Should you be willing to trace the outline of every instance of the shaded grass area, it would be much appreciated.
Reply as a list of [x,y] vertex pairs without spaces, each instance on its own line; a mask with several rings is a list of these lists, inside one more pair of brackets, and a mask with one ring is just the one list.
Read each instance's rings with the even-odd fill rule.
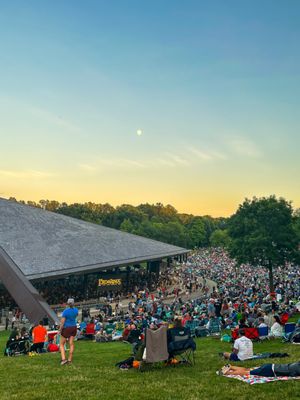
[[[298,398],[300,381],[280,382],[251,386],[235,380],[217,376],[215,371],[225,364],[219,357],[218,352],[230,350],[231,345],[223,342],[216,338],[197,339],[196,366],[192,367],[181,365],[173,367],[157,367],[142,373],[135,370],[121,371],[114,367],[115,363],[124,359],[130,355],[130,347],[122,343],[108,343],[98,344],[91,342],[76,342],[75,356],[73,365],[61,367],[59,354],[45,354],[34,357],[22,356],[9,358],[0,356],[0,400],[12,399],[33,400],[42,399],[53,400],[62,399],[66,400],[73,399],[131,399],[170,399],[174,400],[185,399],[189,400],[200,399],[252,399],[280,399],[285,398],[294,399]],[[300,346],[282,343],[276,340],[254,344],[255,352],[286,352],[290,354],[290,358],[280,359],[275,359],[271,362],[292,362],[300,359]],[[3,350],[8,333],[0,333],[0,348]],[[270,360],[261,360],[243,363],[247,366],[254,366]]]

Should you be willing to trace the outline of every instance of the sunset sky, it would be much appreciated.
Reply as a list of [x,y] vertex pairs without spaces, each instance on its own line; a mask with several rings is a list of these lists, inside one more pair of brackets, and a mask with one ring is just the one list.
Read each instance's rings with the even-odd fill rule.
[[300,131],[300,0],[205,1],[197,0],[138,0],[44,0],[0,1],[0,143],[1,147],[0,170],[0,197],[29,200],[52,199],[69,202],[89,201],[112,204],[171,203],[178,211],[202,215],[229,216],[246,197],[275,194],[293,201],[294,207],[300,207]]

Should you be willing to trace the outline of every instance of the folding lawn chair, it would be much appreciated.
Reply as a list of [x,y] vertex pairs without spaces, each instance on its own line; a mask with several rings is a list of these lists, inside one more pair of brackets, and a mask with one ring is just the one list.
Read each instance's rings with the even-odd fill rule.
[[259,327],[257,328],[258,330],[259,339],[261,340],[268,339],[269,330],[268,326],[264,326],[266,327]]
[[284,331],[285,335],[289,334],[290,333],[294,332],[294,331],[296,328],[296,324],[294,323],[286,323],[284,326]]
[[167,361],[169,357],[167,342],[167,326],[163,325],[156,330],[152,330],[149,328],[146,329],[145,340],[145,346],[143,352],[142,361],[141,359],[139,370],[141,371],[145,369],[147,365],[152,365],[156,363]]
[[220,336],[221,334],[221,323],[219,319],[220,318],[214,317],[216,318],[211,318],[209,321],[208,330],[210,335],[215,336]]
[[109,323],[105,325],[105,332],[109,335],[111,335],[113,332],[115,328],[115,325],[111,323]]
[[169,357],[170,359],[174,358],[178,360],[180,363],[184,363],[191,366],[195,365],[195,358],[194,353],[196,349],[196,344],[191,336],[190,330],[187,328],[173,328],[168,330],[168,345]]
[[245,337],[254,341],[258,341],[260,336],[257,328],[251,327],[247,327],[249,328],[243,328],[245,333]]
[[199,320],[190,320],[192,321],[187,321],[185,325],[186,328],[190,329],[190,333],[192,337],[195,337],[196,335],[196,329],[199,325],[200,324]]

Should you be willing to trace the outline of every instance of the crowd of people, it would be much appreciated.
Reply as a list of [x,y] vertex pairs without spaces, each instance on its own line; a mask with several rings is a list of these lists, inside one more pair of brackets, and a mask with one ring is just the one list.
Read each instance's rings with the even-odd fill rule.
[[[210,326],[218,319],[219,328],[228,328],[234,330],[241,328],[261,327],[268,326],[270,337],[283,337],[283,324],[295,310],[295,305],[300,295],[300,274],[297,267],[289,264],[275,271],[275,294],[271,295],[268,286],[268,271],[261,268],[254,270],[250,265],[242,265],[239,269],[222,248],[195,251],[185,263],[178,263],[163,271],[160,276],[156,291],[151,293],[147,288],[133,292],[129,301],[118,301],[113,305],[106,306],[91,320],[89,316],[85,318],[84,323],[94,323],[97,338],[101,341],[124,338],[120,333],[120,320],[124,327],[125,336],[130,331],[141,331],[148,326],[158,326],[163,323],[172,323],[174,317],[181,317],[183,325],[195,324],[201,328],[206,328],[209,334]],[[78,332],[81,336],[85,328],[83,324]],[[111,322],[115,322],[115,329],[111,331]],[[106,325],[110,327],[108,332]]]
[[[217,332],[224,328],[231,329],[234,345],[232,353],[224,353],[224,357],[232,361],[246,359],[253,350],[250,339],[245,338],[244,329],[268,327],[269,337],[282,337],[284,324],[293,313],[300,296],[300,272],[298,267],[290,264],[274,269],[275,292],[270,294],[268,271],[263,268],[255,268],[249,265],[237,266],[224,250],[220,248],[198,250],[191,254],[185,262],[165,266],[155,283],[155,290],[151,290],[146,280],[132,286],[130,294],[116,293],[96,310],[82,309],[81,318],[74,330],[75,316],[72,320],[72,332],[69,336],[70,326],[65,326],[65,319],[60,327],[62,364],[72,361],[74,340],[93,339],[97,342],[105,342],[115,340],[122,340],[131,343],[134,352],[138,347],[143,339],[146,328],[156,329],[163,325],[171,327],[180,319],[180,326],[191,330],[200,336]],[[66,358],[64,347],[66,340],[72,338],[71,354]],[[76,300],[80,299],[75,284],[73,294]],[[40,347],[33,346],[33,352]],[[71,310],[74,305],[72,301]]]

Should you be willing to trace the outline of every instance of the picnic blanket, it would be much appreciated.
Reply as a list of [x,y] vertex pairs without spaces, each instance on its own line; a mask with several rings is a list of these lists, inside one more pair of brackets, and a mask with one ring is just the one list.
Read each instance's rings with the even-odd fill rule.
[[225,377],[229,378],[233,378],[249,384],[251,385],[256,384],[268,383],[271,382],[280,381],[299,380],[300,378],[300,377],[290,377],[286,376],[272,377],[266,377],[251,375],[247,375],[243,376],[239,375],[222,375]]

